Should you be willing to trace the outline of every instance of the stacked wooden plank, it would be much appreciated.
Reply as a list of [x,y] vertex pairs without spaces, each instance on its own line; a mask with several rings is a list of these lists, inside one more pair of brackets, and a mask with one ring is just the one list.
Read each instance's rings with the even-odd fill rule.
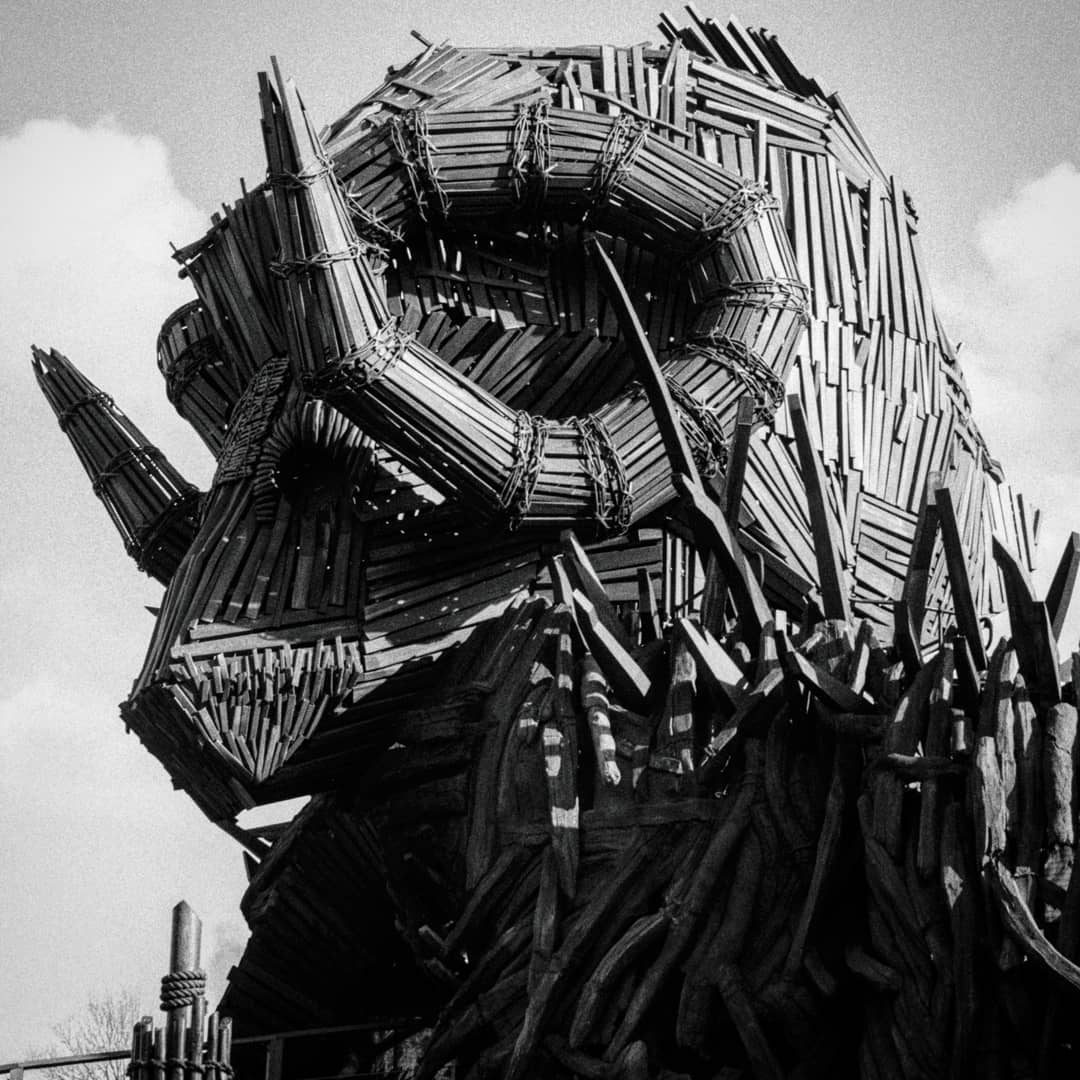
[[[919,1077],[929,1075],[1068,1075],[1077,1065],[1067,1017],[1080,983],[1080,877],[1071,868],[1079,808],[1071,778],[1080,763],[1074,696],[1080,655],[1060,673],[1050,625],[1070,596],[1055,596],[1052,612],[1032,594],[1020,561],[998,540],[994,554],[1004,573],[1013,635],[977,661],[980,627],[957,634],[929,659],[897,663],[866,620],[770,621],[754,641],[738,631],[715,635],[695,618],[680,618],[658,639],[618,618],[582,548],[568,539],[550,565],[556,602],[523,599],[482,635],[483,643],[442,680],[442,707],[401,716],[395,745],[374,754],[354,782],[355,802],[316,800],[256,871],[248,915],[258,936],[234,974],[228,999],[253,1025],[325,1022],[335,1008],[293,999],[337,963],[337,948],[312,936],[344,894],[324,881],[349,851],[349,872],[381,876],[413,967],[384,972],[391,995],[415,978],[421,1021],[433,1026],[419,1075],[430,1076],[446,1061],[511,1077],[652,1075],[671,1066],[698,1075]],[[341,924],[350,949],[386,943],[366,913]],[[709,504],[696,494],[686,509],[696,530]],[[727,569],[732,597],[754,585]],[[916,558],[907,574],[906,597],[921,569]],[[830,559],[828,539],[815,549],[820,564]]]
[[49,353],[33,348],[33,367],[37,381],[73,446],[97,494],[119,532],[127,551],[141,569],[165,584],[172,577],[198,529],[199,493],[190,485],[102,390],[89,381],[67,358],[54,349]]
[[165,379],[168,397],[180,415],[189,422],[215,457],[219,455],[224,444],[231,412],[253,373],[237,367],[226,359],[212,320],[201,301],[195,300],[181,307],[163,325],[157,342],[158,367]]

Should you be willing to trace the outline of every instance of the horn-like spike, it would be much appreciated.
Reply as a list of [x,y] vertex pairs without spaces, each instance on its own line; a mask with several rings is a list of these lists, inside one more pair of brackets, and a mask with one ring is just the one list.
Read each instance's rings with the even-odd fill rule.
[[164,584],[170,580],[198,529],[198,493],[145,437],[105,393],[88,380],[67,358],[54,349],[48,353],[34,346],[33,365],[38,382],[92,482],[94,492],[104,504],[125,543],[125,547],[140,568]]
[[322,368],[327,357],[340,358],[353,355],[391,319],[383,286],[376,278],[355,231],[342,190],[292,81],[283,79],[275,61],[276,91],[266,74],[260,74],[260,95],[270,184],[273,189],[281,256],[272,268],[281,280],[289,354],[298,375],[311,377]]

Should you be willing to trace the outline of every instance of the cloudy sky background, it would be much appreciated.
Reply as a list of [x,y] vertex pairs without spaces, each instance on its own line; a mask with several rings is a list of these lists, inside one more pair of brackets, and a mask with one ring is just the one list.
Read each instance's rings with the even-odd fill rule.
[[[211,212],[263,174],[255,75],[275,53],[295,78],[315,119],[329,121],[419,49],[408,30],[463,44],[659,41],[654,0],[516,5],[504,2],[312,2],[84,0],[6,0],[0,12],[0,434],[4,510],[0,533],[0,1063],[48,1043],[51,1028],[101,989],[132,985],[150,1008],[167,961],[169,910],[184,896],[205,919],[204,954],[215,996],[245,937],[237,906],[244,884],[239,848],[172,789],[161,767],[123,729],[116,710],[140,664],[160,589],[130,563],[31,376],[29,343],[60,348],[117,401],[192,482],[207,484],[210,458],[168,405],[154,361],[154,340],[162,319],[191,294],[176,277],[168,246],[201,236]],[[747,3],[736,11],[742,22],[775,30],[800,67],[843,96],[882,163],[914,195],[939,308],[961,351],[979,423],[1011,480],[1045,510],[1043,560],[1048,574],[1080,512],[1076,487],[1080,375],[1080,18],[1073,0],[1030,5],[927,2]],[[703,3],[704,15],[728,15]]]

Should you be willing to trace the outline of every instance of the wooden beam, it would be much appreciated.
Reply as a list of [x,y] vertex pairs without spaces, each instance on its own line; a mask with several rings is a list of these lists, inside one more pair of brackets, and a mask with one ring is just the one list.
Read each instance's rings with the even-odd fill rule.
[[999,536],[994,535],[992,543],[993,556],[1002,573],[1012,629],[1012,638],[1021,670],[1033,693],[1049,705],[1061,703],[1061,692],[1057,643],[1046,603],[1035,599],[1030,579],[1017,557],[1008,549]]
[[596,659],[621,703],[635,711],[640,711],[647,708],[646,700],[652,687],[651,680],[630,654],[609,631],[588,598],[579,589],[573,592],[574,607],[579,626],[591,652]]
[[1078,571],[1080,567],[1080,533],[1072,532],[1067,542],[1046,596],[1046,604],[1055,638],[1059,642],[1072,600]]
[[727,471],[724,486],[724,512],[726,520],[733,530],[737,528],[741,506],[750,441],[753,429],[755,401],[751,395],[745,394],[739,399],[734,432],[728,458]]
[[974,603],[966,555],[950,490],[939,477],[938,485],[932,494],[937,508],[953,598],[956,622],[959,630],[968,641],[972,657],[979,671],[987,670],[988,663],[982,636],[982,629]]
[[908,569],[899,601],[894,609],[894,633],[897,647],[910,677],[914,677],[922,663],[921,640],[932,556],[938,531],[938,514],[934,493],[941,482],[941,475],[935,472],[929,474],[912,544]]
[[715,552],[743,625],[741,634],[746,641],[759,639],[763,627],[771,620],[771,612],[766,602],[760,586],[748,566],[746,560],[718,506],[706,495],[704,489],[688,475],[677,475],[676,486],[686,499],[691,524],[698,548],[703,552]]
[[821,459],[813,445],[801,399],[796,393],[788,397],[789,410],[792,420],[807,498],[824,614],[828,617],[852,621],[851,604],[836,526],[827,501],[825,475]]
[[698,472],[680,423],[664,376],[632,303],[614,265],[594,235],[586,238],[586,247],[596,262],[601,285],[608,300],[615,310],[620,329],[656,419],[674,474],[682,473],[698,481]]
[[697,666],[697,670],[715,696],[719,697],[729,709],[737,709],[745,695],[746,678],[739,667],[727,652],[706,629],[699,626],[690,618],[685,616],[678,619],[677,626],[687,647]]

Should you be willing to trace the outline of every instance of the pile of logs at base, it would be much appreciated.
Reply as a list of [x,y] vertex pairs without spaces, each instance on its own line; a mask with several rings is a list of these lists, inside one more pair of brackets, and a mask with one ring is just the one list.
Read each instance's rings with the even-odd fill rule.
[[[682,617],[660,634],[646,620],[635,643],[602,600],[584,552],[569,537],[551,565],[555,596],[520,602],[486,635],[487,722],[471,767],[467,835],[468,899],[460,918],[417,934],[429,970],[453,988],[427,1048],[421,1078],[455,1057],[462,1075],[624,1077],[1047,1077],[1075,1075],[1074,1023],[1080,998],[1080,875],[1074,875],[1078,653],[1062,686],[1052,636],[1038,632],[1041,611],[1016,560],[998,546],[1016,638],[999,640],[981,671],[982,645],[957,632],[928,658],[901,660],[878,644],[869,623],[830,618],[795,629],[779,615],[756,638],[742,637],[716,606],[701,620]],[[693,499],[688,521],[700,536],[702,502]],[[727,577],[735,597],[746,584]]]

